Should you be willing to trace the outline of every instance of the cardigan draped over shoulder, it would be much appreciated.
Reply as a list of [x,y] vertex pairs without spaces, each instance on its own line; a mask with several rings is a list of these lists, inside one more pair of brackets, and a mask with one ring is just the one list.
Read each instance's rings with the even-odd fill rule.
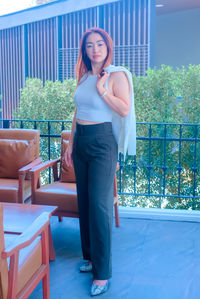
[[[121,117],[120,115],[113,111],[112,116],[112,123],[113,133],[115,137],[118,144],[118,150],[119,154],[120,152],[124,155],[124,159],[125,161],[126,154],[131,155],[135,155],[136,153],[136,121],[135,116],[134,99],[134,95],[132,77],[131,73],[125,68],[121,66],[118,66],[110,65],[104,70],[109,73],[115,72],[119,72],[123,71],[126,75],[127,78],[129,82],[130,90],[130,107],[129,114],[125,117]],[[108,82],[106,82],[105,86],[107,89],[108,85]]]

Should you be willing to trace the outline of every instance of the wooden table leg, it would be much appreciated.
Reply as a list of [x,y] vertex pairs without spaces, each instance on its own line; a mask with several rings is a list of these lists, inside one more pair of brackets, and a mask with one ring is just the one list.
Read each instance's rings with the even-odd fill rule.
[[53,242],[51,230],[50,224],[48,228],[49,238],[49,257],[50,261],[54,261],[55,259],[55,252]]

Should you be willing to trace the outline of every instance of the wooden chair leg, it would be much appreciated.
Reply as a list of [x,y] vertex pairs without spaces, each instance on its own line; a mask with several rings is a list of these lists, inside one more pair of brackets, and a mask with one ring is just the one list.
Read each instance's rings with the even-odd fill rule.
[[49,272],[47,273],[46,274],[43,279],[43,299],[50,299],[50,285]]
[[50,261],[54,261],[55,259],[55,252],[53,242],[51,230],[50,224],[48,228],[49,240],[49,259]]
[[117,201],[114,205],[115,211],[115,223],[116,227],[119,227],[120,225],[119,214],[118,209],[118,205]]
[[8,288],[8,297],[6,297],[10,299],[14,299],[16,298],[17,290],[17,275],[18,269],[19,257],[19,253],[18,251],[15,255],[11,256],[10,261],[9,274],[9,283],[10,281]]
[[[49,244],[48,239],[50,240],[50,236],[52,242],[52,237],[51,232],[50,225],[49,223],[48,230],[45,230],[42,234],[42,253],[43,251],[42,258],[42,262],[45,266],[45,274],[42,281],[43,283],[43,299],[50,299],[50,289],[49,272],[49,264],[50,248],[51,248]],[[55,260],[55,255],[54,258]],[[52,243],[53,245],[53,242]]]

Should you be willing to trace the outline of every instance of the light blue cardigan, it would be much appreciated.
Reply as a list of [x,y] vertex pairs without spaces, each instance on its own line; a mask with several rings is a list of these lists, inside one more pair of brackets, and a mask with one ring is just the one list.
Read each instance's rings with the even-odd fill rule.
[[[134,93],[133,89],[132,76],[130,72],[125,68],[121,66],[118,66],[110,65],[104,70],[109,73],[123,71],[126,75],[128,79],[130,85],[131,95],[130,100],[131,102],[129,114],[125,117],[121,117],[120,115],[113,111],[112,119],[112,123],[113,133],[118,143],[118,153],[122,152],[124,156],[124,160],[125,160],[126,154],[131,155],[135,155],[136,153],[136,121],[135,117],[134,98]],[[108,80],[105,85],[106,88],[108,88]]]

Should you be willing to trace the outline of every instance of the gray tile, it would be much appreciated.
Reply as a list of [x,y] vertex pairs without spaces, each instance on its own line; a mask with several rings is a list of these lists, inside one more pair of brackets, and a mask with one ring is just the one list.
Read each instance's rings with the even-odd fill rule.
[[[200,256],[199,223],[136,219],[130,219],[122,218],[119,229],[113,226],[113,276],[110,282],[110,287],[107,293],[101,295],[101,298],[112,299],[193,299],[199,298],[200,288]],[[60,298],[81,299],[91,298],[89,294],[92,278],[91,274],[79,273],[78,269],[82,258],[81,254],[79,228],[78,219],[64,218],[62,223],[58,222],[57,217],[52,217],[51,222],[52,232],[56,254],[56,260],[50,263],[50,290],[52,299]],[[40,283],[36,288],[29,298],[34,299],[42,298],[42,284]]]

